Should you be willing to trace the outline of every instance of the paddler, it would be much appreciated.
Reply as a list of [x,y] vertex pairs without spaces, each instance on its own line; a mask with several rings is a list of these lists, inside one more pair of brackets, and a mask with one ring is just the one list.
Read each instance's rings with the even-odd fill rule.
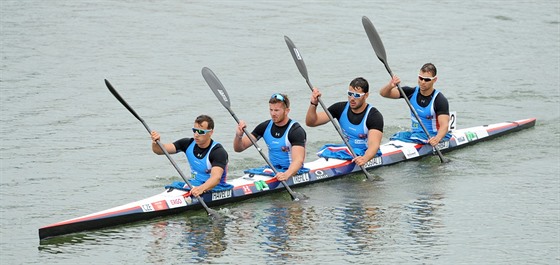
[[[193,134],[193,138],[183,138],[171,143],[162,144],[169,154],[174,154],[178,152],[184,152],[190,166],[192,179],[188,181],[194,186],[190,193],[195,196],[199,196],[205,192],[213,189],[216,191],[231,189],[232,185],[226,182],[228,159],[228,154],[221,144],[213,140],[212,137],[214,130],[214,121],[209,115],[200,115],[195,120],[192,128]],[[160,134],[152,130],[151,135],[153,152],[159,155],[165,154],[156,142],[160,138]],[[188,189],[188,185],[181,185],[183,188]]]
[[[362,77],[357,77],[351,81],[346,92],[348,100],[335,103],[327,108],[332,117],[337,119],[344,134],[357,157],[353,157],[345,145],[326,145],[318,152],[319,156],[328,158],[330,157],[351,160],[361,167],[375,157],[378,153],[383,134],[383,129],[384,123],[382,114],[374,107],[366,102],[369,95],[369,85],[367,80]],[[312,127],[323,125],[330,121],[327,113],[323,111],[317,113],[318,102],[322,92],[317,88],[313,88],[309,107],[306,116],[306,125]]]
[[[271,119],[263,122],[256,126],[251,133],[251,137],[256,141],[263,137],[268,147],[269,160],[278,172],[275,176],[279,181],[284,181],[297,174],[301,174],[310,170],[303,168],[305,156],[306,133],[299,123],[289,118],[290,106],[290,102],[287,94],[274,93],[269,100],[269,111]],[[252,141],[244,134],[245,122],[240,120],[236,129],[233,145],[235,152],[242,152],[252,145]],[[266,172],[266,167],[257,170]],[[253,172],[257,174],[262,172]]]
[[[437,81],[437,70],[434,64],[430,63],[426,63],[420,69],[418,76],[418,85],[414,87],[403,86],[402,89],[406,96],[417,113],[422,123],[426,128],[430,135],[429,137],[426,135],[414,113],[410,110],[412,120],[411,131],[404,131],[398,132],[391,137],[390,140],[400,140],[406,142],[414,142],[428,144],[435,146],[442,141],[449,140],[452,135],[448,132],[449,122],[449,106],[448,101],[442,93],[434,88],[434,85]],[[398,76],[394,75],[389,83],[380,89],[379,94],[384,97],[395,99],[404,98],[397,86],[401,81]]]

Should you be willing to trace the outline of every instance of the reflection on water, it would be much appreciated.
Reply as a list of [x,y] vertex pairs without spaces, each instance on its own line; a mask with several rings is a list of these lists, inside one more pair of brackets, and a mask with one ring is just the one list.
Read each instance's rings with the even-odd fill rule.
[[76,245],[82,243],[90,242],[94,242],[96,239],[90,235],[83,233],[76,233],[78,234],[73,234],[61,236],[46,239],[40,241],[38,249],[43,252],[56,254],[57,253],[64,253],[64,245]]
[[262,234],[262,239],[258,244],[268,253],[270,261],[279,260],[298,262],[303,262],[303,256],[298,254],[310,251],[309,246],[299,246],[298,239],[303,237],[312,230],[317,219],[316,214],[313,208],[304,208],[301,203],[274,203],[272,207],[267,209],[268,215],[260,220],[257,228],[258,232]]
[[406,221],[410,226],[409,240],[408,245],[421,248],[423,247],[429,249],[429,251],[421,251],[415,252],[415,258],[421,260],[432,260],[443,254],[433,247],[441,246],[447,244],[443,241],[443,236],[442,232],[445,227],[441,219],[441,214],[440,212],[444,205],[442,201],[443,197],[441,194],[428,194],[419,197],[419,198],[407,205],[405,205]]
[[148,249],[147,258],[148,263],[153,264],[168,264],[171,259],[176,260],[176,251],[183,253],[180,257],[181,263],[189,263],[206,262],[214,258],[218,258],[222,256],[227,247],[225,239],[225,228],[228,222],[226,218],[220,219],[213,219],[200,215],[189,216],[191,215],[172,221],[159,221],[151,225],[151,242]]
[[370,251],[373,243],[379,239],[378,230],[381,226],[380,217],[383,213],[382,210],[376,207],[365,207],[359,203],[355,202],[345,206],[345,207],[335,209],[335,217],[340,223],[343,233],[347,237],[337,237],[336,240],[340,242],[345,254],[350,255],[356,255],[361,254],[366,251]]
[[220,257],[227,246],[224,240],[226,219],[213,219],[205,217],[191,218],[187,218],[182,235],[185,237],[187,245],[183,247],[181,243],[179,246],[189,249],[193,256],[192,256],[190,261],[204,261],[208,258],[212,257],[213,258]]

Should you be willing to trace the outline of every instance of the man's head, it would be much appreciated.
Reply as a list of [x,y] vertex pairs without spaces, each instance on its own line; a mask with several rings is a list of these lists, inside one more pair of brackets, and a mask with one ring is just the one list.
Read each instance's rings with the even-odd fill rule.
[[350,108],[355,111],[360,111],[365,106],[367,97],[369,96],[369,85],[366,79],[362,77],[357,77],[350,82],[349,87],[347,92],[348,96],[348,100],[350,104]]
[[424,73],[428,73],[433,77],[437,76],[437,70],[434,64],[430,63],[426,63],[421,67],[420,72]]
[[362,77],[357,77],[350,82],[349,86],[354,88],[362,93],[368,93],[369,91],[369,85],[367,80]]
[[425,63],[420,69],[418,76],[418,84],[420,88],[422,91],[426,91],[428,94],[433,88],[434,84],[437,80],[437,70],[434,64],[430,63]]
[[269,104],[283,103],[282,104],[286,107],[284,108],[289,108],[290,104],[290,102],[288,96],[284,94],[276,93],[274,94],[273,94],[269,100]]
[[214,122],[212,118],[210,116],[206,115],[199,115],[195,120],[195,125],[200,125],[202,128],[202,126],[206,127],[203,129],[208,129],[213,130],[214,128]]
[[288,96],[284,94],[276,93],[271,96],[269,100],[269,109],[271,118],[275,124],[284,125],[281,123],[287,122],[289,118],[288,117],[290,102]]
[[193,128],[192,129],[195,141],[199,146],[204,146],[210,142],[213,132],[214,126],[214,122],[212,118],[210,116],[206,115],[200,115],[195,119]]

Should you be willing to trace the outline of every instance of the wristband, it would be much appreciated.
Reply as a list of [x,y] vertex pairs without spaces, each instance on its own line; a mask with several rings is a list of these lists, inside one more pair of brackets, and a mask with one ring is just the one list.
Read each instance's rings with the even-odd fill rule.
[[318,106],[318,103],[315,104],[310,101],[310,104],[314,106]]

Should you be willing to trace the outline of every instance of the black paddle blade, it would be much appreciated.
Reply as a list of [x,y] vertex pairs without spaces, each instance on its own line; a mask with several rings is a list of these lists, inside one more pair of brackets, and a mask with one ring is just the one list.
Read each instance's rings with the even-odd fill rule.
[[106,85],[109,90],[115,97],[128,111],[140,121],[143,123],[145,122],[143,120],[134,110],[120,95],[107,79],[104,79]]
[[284,36],[285,41],[294,60],[302,76],[307,80],[309,80],[306,66],[301,55],[299,51],[295,45],[288,36]]
[[228,94],[223,85],[218,78],[211,69],[207,68],[208,67],[203,67],[202,70],[202,75],[214,94],[226,109],[229,109],[231,104],[229,98]]
[[370,20],[366,16],[362,16],[362,23],[363,25],[369,40],[375,52],[378,59],[384,63],[386,67],[388,67],[387,60],[387,58],[384,46],[380,37],[374,26]]

